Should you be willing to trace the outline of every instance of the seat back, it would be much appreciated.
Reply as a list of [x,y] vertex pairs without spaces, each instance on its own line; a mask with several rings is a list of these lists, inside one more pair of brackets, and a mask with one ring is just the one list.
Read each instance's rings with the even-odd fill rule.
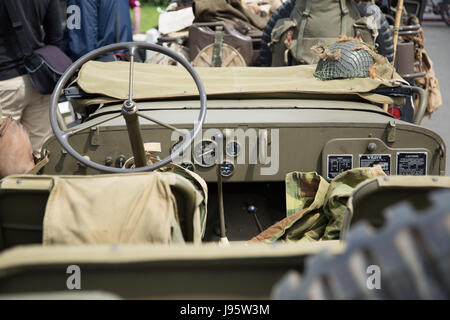
[[[0,251],[17,245],[32,244],[38,244],[43,242],[43,223],[48,200],[54,185],[54,178],[50,176],[20,175],[22,176],[10,176],[0,181]],[[167,173],[174,177],[173,182],[170,186],[171,191],[175,197],[180,227],[182,234],[183,240],[190,242],[194,240],[194,235],[202,226],[195,227],[195,213],[198,208],[198,196],[199,194],[191,183],[183,177],[171,173]],[[76,177],[79,179],[89,179],[93,177]],[[62,179],[74,177],[59,177]]]
[[385,217],[384,213],[386,209],[396,204],[403,202],[408,202],[419,211],[427,208],[433,205],[430,201],[430,193],[446,188],[450,188],[450,177],[444,176],[391,176],[387,177],[379,177],[365,181],[358,186],[353,192],[347,203],[347,211],[343,220],[343,226],[339,238],[344,239],[351,226],[360,221],[366,221],[375,228],[379,228],[385,224]]
[[[306,258],[325,249],[330,253],[341,252],[343,248],[338,241],[325,241],[301,245],[290,243],[277,246],[276,250],[271,246],[263,244],[233,244],[229,246],[220,246],[216,244],[194,245],[127,245],[113,246],[109,245],[97,246],[30,246],[16,247],[0,253],[0,299],[5,295],[26,295],[36,299],[44,298],[41,293],[68,292],[67,283],[75,284],[77,271],[72,267],[77,266],[80,273],[78,280],[82,290],[71,290],[81,293],[104,292],[126,299],[244,299],[269,299],[272,287],[286,272],[293,269],[300,270],[304,269]],[[72,297],[59,296],[60,300]],[[210,284],[214,278],[214,285]]]
[[42,228],[46,205],[50,192],[52,184],[52,179],[31,179],[24,176],[11,176],[0,181],[0,250],[18,245],[36,243],[42,243]]

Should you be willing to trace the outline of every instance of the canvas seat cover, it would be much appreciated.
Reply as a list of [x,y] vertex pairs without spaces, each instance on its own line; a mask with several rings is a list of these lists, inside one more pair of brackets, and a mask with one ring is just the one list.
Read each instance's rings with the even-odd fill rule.
[[[2,189],[25,189],[30,190],[46,188],[50,192],[46,207],[43,224],[43,245],[118,244],[158,243],[162,244],[177,243],[184,243],[183,236],[180,225],[180,213],[175,196],[171,187],[178,184],[183,184],[187,191],[194,200],[195,206],[192,218],[194,243],[200,243],[207,214],[201,209],[206,200],[200,191],[188,180],[181,175],[169,172],[164,173],[154,172],[153,173],[91,176],[11,176],[2,181]],[[20,187],[16,187],[16,181],[21,181]]]

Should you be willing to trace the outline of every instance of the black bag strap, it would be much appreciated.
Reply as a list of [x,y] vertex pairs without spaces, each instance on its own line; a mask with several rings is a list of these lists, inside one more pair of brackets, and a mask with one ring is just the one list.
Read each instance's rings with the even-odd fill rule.
[[27,32],[21,18],[17,4],[18,2],[14,0],[3,0],[14,30],[20,47],[23,54],[26,58],[33,56],[34,52],[29,43],[26,41],[27,37]]

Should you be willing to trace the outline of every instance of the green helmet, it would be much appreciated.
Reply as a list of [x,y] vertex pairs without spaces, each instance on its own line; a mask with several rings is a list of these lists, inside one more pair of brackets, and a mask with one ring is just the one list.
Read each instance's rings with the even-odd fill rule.
[[333,44],[326,49],[322,47],[317,47],[322,49],[317,67],[314,76],[320,79],[325,80],[348,78],[362,78],[369,77],[369,69],[375,62],[371,54],[361,46],[361,42],[354,40],[349,41],[339,41]]

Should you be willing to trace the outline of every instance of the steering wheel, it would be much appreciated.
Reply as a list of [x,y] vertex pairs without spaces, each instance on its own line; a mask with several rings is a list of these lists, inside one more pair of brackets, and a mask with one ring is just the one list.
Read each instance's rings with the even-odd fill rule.
[[[173,159],[186,151],[201,130],[206,116],[207,106],[207,99],[205,90],[198,74],[186,59],[177,53],[163,46],[142,42],[125,42],[106,46],[95,50],[85,55],[72,64],[61,77],[56,86],[51,97],[50,114],[50,121],[55,137],[63,148],[73,157],[81,163],[89,167],[100,171],[112,173],[139,172],[153,171],[162,167],[173,161]],[[88,61],[112,51],[118,51],[121,50],[128,50],[130,57],[129,88],[129,94],[128,99],[123,102],[121,113],[112,115],[107,118],[100,123],[96,123],[91,126],[80,126],[67,130],[61,129],[58,119],[60,116],[58,108],[58,101],[66,85],[83,65]],[[160,121],[140,112],[138,107],[133,98],[134,59],[137,49],[142,49],[154,51],[168,56],[181,64],[187,70],[194,81],[199,92],[200,104],[200,109],[198,119],[192,131],[181,130],[171,125]],[[69,138],[73,135],[77,133],[119,117],[124,117],[136,166],[135,169],[116,168],[103,165],[92,161],[80,155],[69,143]],[[174,131],[178,131],[183,137],[183,142],[180,147],[172,148],[171,154],[160,161],[151,165],[147,165],[146,154],[140,129],[139,116]]]

